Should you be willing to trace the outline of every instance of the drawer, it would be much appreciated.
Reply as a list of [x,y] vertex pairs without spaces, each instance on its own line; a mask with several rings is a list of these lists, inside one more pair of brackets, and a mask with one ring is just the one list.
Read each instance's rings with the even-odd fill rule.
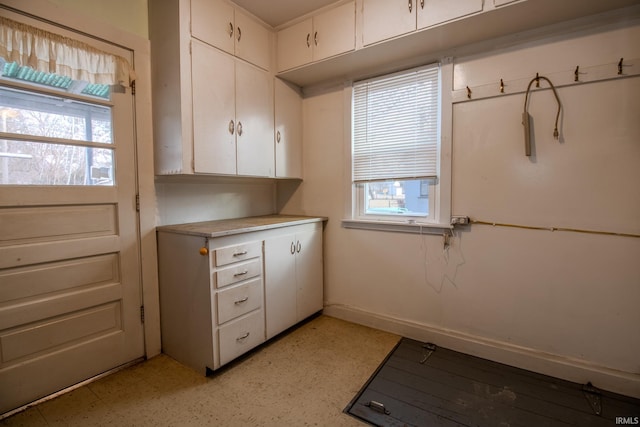
[[258,257],[262,254],[262,241],[257,241],[216,249],[214,253],[214,265],[218,267],[253,258]]
[[228,288],[217,293],[217,302],[218,324],[221,324],[261,307],[263,300],[262,278],[256,278],[246,283],[236,287]]
[[214,283],[217,289],[225,286],[252,278],[257,277],[262,275],[262,257],[245,262],[231,265],[231,266],[218,270],[214,274]]
[[244,317],[224,325],[219,328],[219,346],[220,364],[223,365],[260,344],[265,341],[264,314],[263,310],[259,309]]

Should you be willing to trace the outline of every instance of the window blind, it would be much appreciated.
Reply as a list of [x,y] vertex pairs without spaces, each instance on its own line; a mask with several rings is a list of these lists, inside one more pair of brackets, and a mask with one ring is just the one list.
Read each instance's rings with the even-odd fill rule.
[[409,179],[425,179],[437,177],[438,168],[439,122],[439,67],[438,64],[354,83],[353,88],[353,182],[364,182]]

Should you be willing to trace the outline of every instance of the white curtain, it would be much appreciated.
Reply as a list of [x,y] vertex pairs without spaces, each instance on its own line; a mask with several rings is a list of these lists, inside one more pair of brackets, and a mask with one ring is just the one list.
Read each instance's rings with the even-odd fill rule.
[[95,84],[119,85],[127,87],[135,80],[135,73],[126,59],[119,56],[101,51],[81,42],[8,19],[0,16],[0,57],[9,63],[15,62],[22,66],[27,66],[41,72],[52,73]]

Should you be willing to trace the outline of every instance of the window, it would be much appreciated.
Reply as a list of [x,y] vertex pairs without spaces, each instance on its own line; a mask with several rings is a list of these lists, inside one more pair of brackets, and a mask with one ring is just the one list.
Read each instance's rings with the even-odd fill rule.
[[99,185],[114,186],[115,150],[112,125],[112,89],[121,92],[135,80],[135,73],[126,59],[97,49],[84,43],[0,16],[0,185],[75,186]]
[[440,146],[440,67],[436,64],[354,83],[353,88],[352,171],[355,203],[354,216],[359,219],[382,219],[408,221],[434,222],[436,215],[436,188],[438,181]]
[[0,184],[9,185],[113,185],[114,151],[112,129],[112,114],[110,106],[75,100],[67,97],[47,95],[27,90],[0,86],[0,131],[4,135],[0,142]]

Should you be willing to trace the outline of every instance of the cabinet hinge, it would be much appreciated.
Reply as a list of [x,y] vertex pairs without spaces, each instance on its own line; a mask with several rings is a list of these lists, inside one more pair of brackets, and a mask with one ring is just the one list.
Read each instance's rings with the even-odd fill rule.
[[135,198],[136,212],[140,212],[140,198],[139,194],[136,194]]
[[135,80],[131,82],[131,94],[134,95],[136,94],[136,85]]
[[140,306],[140,319],[141,323],[145,323],[144,306]]

